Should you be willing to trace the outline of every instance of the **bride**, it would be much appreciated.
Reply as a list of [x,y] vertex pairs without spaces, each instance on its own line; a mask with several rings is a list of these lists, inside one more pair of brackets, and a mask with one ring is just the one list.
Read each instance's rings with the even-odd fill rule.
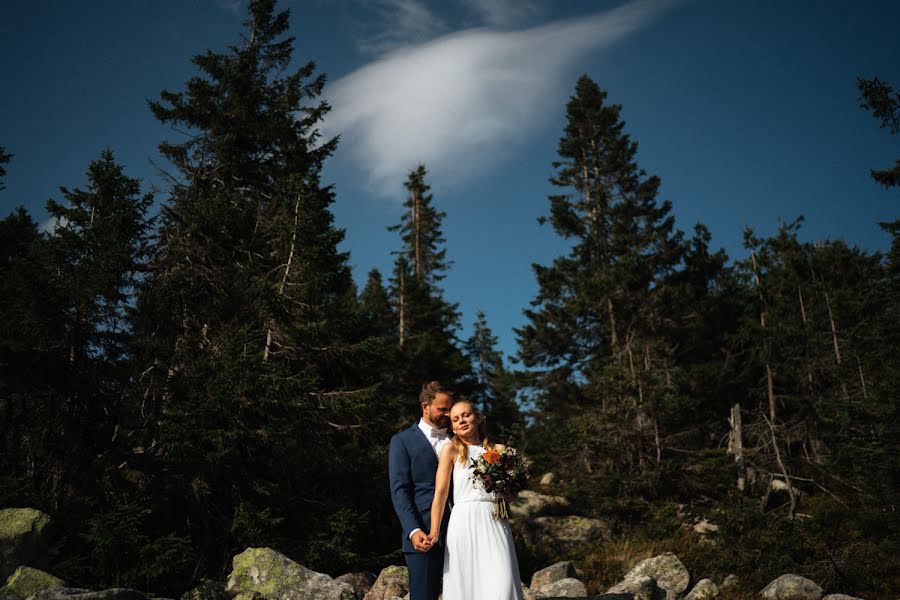
[[453,405],[450,413],[451,427],[455,434],[450,443],[445,445],[440,455],[431,514],[430,544],[437,541],[451,482],[453,486],[453,503],[446,535],[443,575],[443,600],[523,600],[519,570],[510,525],[506,520],[495,520],[492,515],[496,499],[494,493],[487,493],[480,481],[474,481],[469,465],[487,449],[503,450],[503,445],[491,445],[484,433],[484,418],[470,402],[460,401]]

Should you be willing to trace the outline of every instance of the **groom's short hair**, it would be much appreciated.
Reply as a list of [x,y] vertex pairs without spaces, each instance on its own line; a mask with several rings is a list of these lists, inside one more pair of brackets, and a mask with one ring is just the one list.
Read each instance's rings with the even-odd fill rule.
[[453,393],[452,390],[439,381],[431,381],[423,384],[420,393],[420,402],[427,403],[430,407],[437,395],[442,393],[452,397]]

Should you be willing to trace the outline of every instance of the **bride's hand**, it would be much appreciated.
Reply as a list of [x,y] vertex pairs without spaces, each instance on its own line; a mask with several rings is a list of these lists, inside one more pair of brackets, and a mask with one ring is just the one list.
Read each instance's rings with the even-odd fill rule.
[[427,539],[429,547],[433,547],[438,541],[439,537],[438,533],[432,533],[427,536]]

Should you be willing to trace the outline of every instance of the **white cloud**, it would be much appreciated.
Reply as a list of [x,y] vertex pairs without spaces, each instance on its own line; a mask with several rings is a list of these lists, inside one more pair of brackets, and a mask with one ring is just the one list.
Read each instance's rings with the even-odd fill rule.
[[568,65],[585,54],[608,46],[640,27],[669,3],[646,1],[629,3],[607,12],[509,33],[477,28],[453,33],[413,47],[399,49],[347,75],[326,89],[326,95],[333,108],[324,125],[325,135],[342,135],[341,148],[368,177],[370,189],[383,195],[396,195],[407,173],[419,163],[425,163],[435,181],[445,178],[457,181],[468,179],[495,164],[531,131],[559,113],[560,89],[569,95],[572,83]]
[[52,235],[55,234],[57,229],[65,226],[68,222],[66,218],[59,219],[55,216],[51,216],[39,226],[39,231]]
[[446,31],[447,27],[443,21],[417,0],[379,0],[374,3],[378,33],[363,36],[359,44],[360,50],[366,54],[378,55],[412,44],[417,44]]

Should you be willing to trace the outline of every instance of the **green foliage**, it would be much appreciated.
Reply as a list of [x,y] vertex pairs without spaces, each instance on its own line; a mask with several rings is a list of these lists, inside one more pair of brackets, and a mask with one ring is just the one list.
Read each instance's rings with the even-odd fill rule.
[[337,572],[351,572],[359,562],[359,549],[364,547],[363,537],[368,530],[367,514],[360,514],[351,509],[343,508],[330,515],[327,520],[327,529],[318,532],[310,541],[307,552],[307,558],[311,565],[319,568]]
[[[880,121],[881,127],[889,130],[891,134],[896,135],[900,130],[900,93],[896,93],[891,85],[875,77],[871,79],[857,78],[857,86],[860,93],[860,106],[872,113],[874,117]],[[900,185],[900,160],[898,160],[893,167],[880,170],[871,170],[871,175],[873,179],[887,188],[895,187]]]
[[13,156],[5,151],[5,149],[0,145],[0,191],[5,190],[4,180],[6,173],[5,165],[9,163]]

